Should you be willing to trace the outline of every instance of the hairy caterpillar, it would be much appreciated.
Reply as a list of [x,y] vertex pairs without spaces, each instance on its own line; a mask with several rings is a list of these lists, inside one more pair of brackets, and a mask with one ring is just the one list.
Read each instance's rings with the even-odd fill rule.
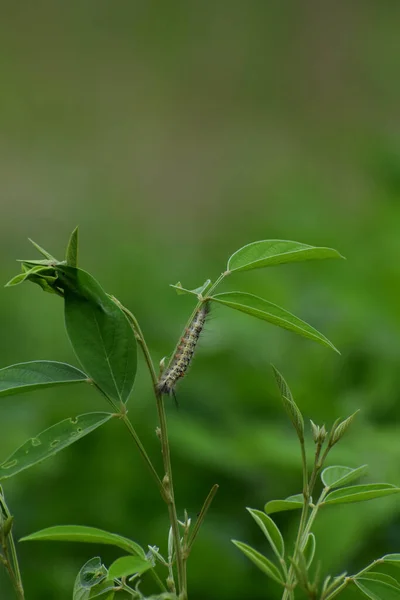
[[161,375],[156,387],[158,393],[171,395],[175,396],[175,387],[179,379],[183,377],[186,373],[196,348],[197,343],[204,326],[206,318],[210,309],[209,302],[204,302],[195,314],[192,320],[186,329],[180,341],[180,343],[167,369]]

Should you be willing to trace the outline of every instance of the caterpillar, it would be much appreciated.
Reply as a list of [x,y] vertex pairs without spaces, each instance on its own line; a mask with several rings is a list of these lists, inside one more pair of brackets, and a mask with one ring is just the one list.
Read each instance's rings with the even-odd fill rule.
[[210,310],[209,302],[204,302],[196,312],[193,318],[185,330],[175,353],[168,367],[160,376],[156,389],[159,394],[166,394],[175,396],[175,387],[180,378],[184,377],[187,371],[195,351],[197,344],[205,323],[208,314]]

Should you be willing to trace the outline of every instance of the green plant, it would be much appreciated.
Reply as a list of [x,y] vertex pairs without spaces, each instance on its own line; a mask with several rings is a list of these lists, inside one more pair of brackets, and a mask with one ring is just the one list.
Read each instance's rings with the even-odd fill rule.
[[[273,500],[266,503],[264,510],[247,509],[265,535],[275,556],[275,563],[247,544],[234,540],[233,542],[263,573],[283,587],[282,600],[293,600],[295,588],[301,588],[311,600],[331,600],[351,584],[372,600],[382,600],[400,598],[400,582],[390,575],[374,570],[379,565],[400,566],[400,554],[388,554],[374,561],[353,575],[341,574],[337,576],[327,576],[321,583],[319,573],[319,565],[312,576],[311,570],[315,556],[317,544],[312,528],[319,511],[326,506],[347,503],[356,503],[400,493],[400,488],[390,484],[384,483],[357,485],[348,485],[364,475],[368,468],[366,464],[354,469],[346,466],[331,466],[324,468],[325,460],[332,449],[342,438],[351,424],[358,411],[344,420],[337,419],[328,433],[324,425],[318,426],[311,421],[311,428],[315,449],[312,468],[309,473],[306,450],[304,419],[294,400],[288,385],[280,373],[273,367],[283,405],[295,429],[300,443],[303,475],[303,492],[281,500]],[[296,539],[292,555],[287,555],[283,538],[280,531],[270,515],[274,513],[297,509],[301,510]],[[320,476],[323,487],[315,503],[312,496]]]
[[[45,259],[21,261],[22,272],[7,283],[9,287],[28,281],[38,284],[45,291],[63,298],[67,333],[83,371],[73,366],[53,361],[35,361],[13,365],[0,370],[0,396],[9,396],[47,387],[84,384],[93,386],[108,403],[113,412],[96,412],[65,419],[27,441],[0,465],[0,480],[4,480],[48,458],[112,419],[118,419],[124,424],[146,465],[167,507],[170,523],[168,538],[168,556],[163,558],[157,547],[149,547],[148,552],[130,539],[91,527],[66,525],[51,527],[25,537],[24,541],[53,540],[115,545],[125,553],[106,569],[99,557],[91,558],[82,568],[76,577],[73,600],[83,600],[99,597],[110,600],[118,593],[126,594],[133,598],[144,598],[139,589],[140,578],[146,574],[153,579],[158,594],[151,598],[186,600],[188,596],[186,568],[192,548],[218,487],[214,485],[207,497],[193,527],[186,511],[182,511],[179,519],[175,498],[164,398],[150,352],[136,317],[114,297],[107,294],[91,275],[78,267],[78,232],[76,228],[69,241],[65,260],[60,261],[38,245],[32,242]],[[162,360],[161,373],[172,366],[183,340],[189,340],[193,351],[193,337],[201,333],[192,334],[194,317],[202,307],[214,302],[243,312],[292,331],[336,350],[328,339],[308,324],[275,304],[243,291],[214,293],[218,285],[231,274],[247,270],[298,261],[341,257],[339,253],[329,248],[319,248],[291,241],[266,240],[250,244],[240,249],[229,258],[227,268],[213,284],[209,279],[200,287],[192,290],[185,288],[179,283],[173,286],[179,293],[195,295],[197,303],[170,361]],[[137,343],[143,353],[150,375],[158,413],[157,435],[160,441],[164,472],[161,476],[157,471],[128,415],[127,403],[135,380]],[[1,490],[0,499],[0,531],[2,546],[1,560],[8,571],[18,598],[23,600],[24,592],[12,532],[12,518]],[[176,371],[177,378],[185,372]]]

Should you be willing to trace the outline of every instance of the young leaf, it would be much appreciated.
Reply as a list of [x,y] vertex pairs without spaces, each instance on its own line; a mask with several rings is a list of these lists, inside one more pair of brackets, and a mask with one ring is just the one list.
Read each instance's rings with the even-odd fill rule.
[[353,481],[364,475],[368,469],[368,465],[363,465],[355,469],[349,467],[343,466],[331,466],[326,468],[322,471],[321,476],[322,481],[326,487],[333,488],[340,487]]
[[22,264],[23,272],[19,274],[12,278],[9,282],[5,284],[5,287],[9,287],[21,284],[28,279],[32,279],[32,276],[40,274],[47,273],[54,271],[53,267],[38,265],[34,266],[30,268],[25,267]]
[[56,258],[54,257],[44,249],[36,243],[30,238],[28,238],[29,242],[37,249],[39,253],[43,255],[47,260],[58,262]]
[[400,567],[400,554],[398,553],[394,553],[392,554],[388,554],[382,557],[383,562],[399,567]]
[[351,424],[355,417],[358,413],[360,409],[356,411],[346,419],[333,427],[330,434],[330,438],[328,443],[330,447],[337,443],[343,436]]
[[273,550],[278,558],[283,558],[285,550],[284,549],[284,541],[282,535],[277,526],[271,518],[265,513],[261,511],[254,509],[247,508],[248,511],[254,519],[261,529],[269,542]]
[[315,247],[297,242],[284,240],[263,240],[248,244],[235,252],[228,260],[227,269],[228,272],[241,271],[271,266],[286,263],[318,259],[337,258],[344,258],[334,249],[322,247]]
[[61,525],[44,529],[24,537],[19,541],[54,541],[77,542],[103,544],[116,546],[129,553],[137,556],[144,560],[146,557],[144,550],[136,543],[125,537],[96,528],[86,526],[70,525]]
[[140,574],[152,568],[151,562],[143,559],[137,556],[126,556],[119,558],[109,567],[108,580],[118,579],[122,577],[126,577],[135,574]]
[[223,292],[210,297],[209,299],[234,309],[245,313],[283,328],[320,343],[325,346],[334,350],[340,354],[333,344],[324,336],[314,328],[291,313],[280,307],[255,295],[243,292]]
[[0,369],[0,397],[18,394],[34,390],[64,385],[74,383],[89,382],[87,375],[78,369],[68,364],[54,361],[32,361],[30,362],[20,363]]
[[354,583],[363,594],[372,600],[400,600],[400,589],[396,586],[389,584],[385,581],[381,581],[364,578],[358,578],[354,579]]
[[82,414],[74,419],[70,418],[62,421],[42,432],[38,436],[27,441],[19,448],[6,460],[0,466],[0,480],[8,478],[48,458],[80,439],[108,421],[115,415],[103,412]]
[[94,596],[91,596],[91,590],[96,589],[99,584],[107,578],[107,570],[98,556],[89,560],[82,568],[77,575],[74,586],[73,595],[73,600],[86,600]]
[[70,237],[67,248],[66,255],[66,262],[68,266],[73,267],[77,267],[78,255],[78,226],[73,231]]
[[94,557],[87,562],[82,568],[79,573],[79,580],[82,587],[90,588],[96,585],[101,581],[107,577],[107,571],[101,561],[100,557]]
[[60,285],[64,288],[65,306],[65,319],[67,332],[77,357],[86,371],[98,386],[107,396],[116,401],[126,402],[132,389],[136,372],[136,340],[132,329],[124,313],[119,307],[104,291],[95,279],[85,271],[71,267],[61,266],[57,269]]
[[315,537],[313,533],[309,533],[307,539],[306,544],[303,551],[303,554],[306,564],[307,571],[309,569],[312,563],[315,553],[316,545],[316,541]]
[[304,442],[304,421],[301,412],[294,401],[289,387],[283,377],[276,368],[272,365],[274,374],[280,393],[282,402],[287,413],[296,431],[301,442]]
[[281,575],[277,567],[268,559],[260,553],[255,550],[248,545],[244,543],[235,540],[231,540],[255,565],[269,577],[282,585],[283,585],[283,580]]
[[289,497],[283,500],[274,500],[267,502],[264,508],[265,512],[268,514],[290,510],[298,509],[302,508],[304,500],[303,494],[298,494]]
[[368,484],[364,485],[358,485],[342,488],[329,493],[324,500],[323,505],[348,503],[365,501],[394,494],[400,492],[400,488],[390,484]]
[[210,279],[209,279],[205,281],[203,285],[199,287],[192,290],[183,287],[181,283],[179,282],[176,284],[170,284],[170,287],[174,288],[177,292],[178,295],[191,294],[196,296],[197,297],[205,292],[205,290],[209,288],[211,281]]

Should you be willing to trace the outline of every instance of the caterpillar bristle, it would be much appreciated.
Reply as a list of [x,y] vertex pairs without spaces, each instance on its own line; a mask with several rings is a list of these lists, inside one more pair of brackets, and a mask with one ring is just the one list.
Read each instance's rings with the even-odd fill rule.
[[169,365],[161,375],[155,389],[159,394],[163,394],[173,396],[176,403],[175,390],[176,385],[180,378],[184,377],[187,371],[194,354],[195,350],[206,320],[210,310],[210,306],[209,302],[204,302],[195,314],[191,322],[185,330],[175,353]]

